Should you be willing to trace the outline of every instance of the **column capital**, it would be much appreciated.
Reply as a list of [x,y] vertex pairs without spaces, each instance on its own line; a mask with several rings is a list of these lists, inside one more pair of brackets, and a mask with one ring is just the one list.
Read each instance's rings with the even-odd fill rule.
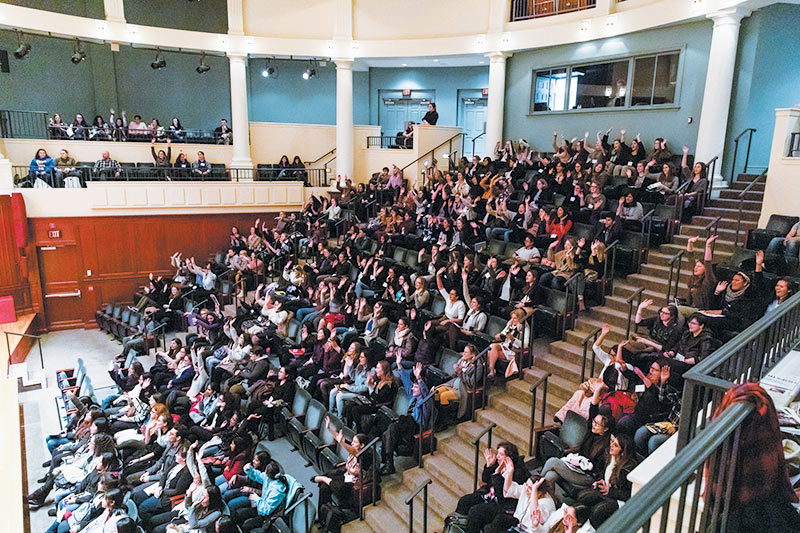
[[244,63],[248,57],[246,53],[228,52],[226,54],[228,58],[230,63]]
[[733,7],[719,10],[707,14],[706,17],[714,21],[714,26],[733,25],[739,25],[742,19],[748,17],[752,14],[752,10],[742,6]]
[[352,70],[354,62],[354,58],[332,58],[332,61],[335,63],[337,70]]
[[244,35],[244,29],[243,24],[244,24],[242,0],[227,0],[228,29],[228,33],[232,35]]
[[495,51],[484,54],[484,56],[489,58],[491,63],[505,63],[506,59],[512,56],[513,54],[512,52],[496,51]]

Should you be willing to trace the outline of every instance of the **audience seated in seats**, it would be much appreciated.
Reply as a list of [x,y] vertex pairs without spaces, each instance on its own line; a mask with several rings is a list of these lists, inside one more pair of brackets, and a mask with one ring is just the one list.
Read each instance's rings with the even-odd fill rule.
[[29,180],[32,186],[37,187],[51,187],[56,186],[54,179],[55,160],[47,154],[46,150],[42,148],[38,150],[35,156],[31,161],[29,168]]
[[[644,163],[630,183],[610,182],[645,161],[651,170],[663,168],[665,143],[648,159],[636,139],[627,150],[623,131],[615,142],[602,133],[592,149],[584,138],[562,143],[553,158],[537,156],[524,140],[498,146],[496,156],[462,161],[453,175],[429,168],[426,188],[406,189],[399,168],[391,164],[366,187],[354,188],[346,176],[337,181],[340,198],[312,197],[297,216],[281,213],[272,227],[258,218],[244,235],[234,226],[216,261],[200,263],[177,252],[171,258],[174,276],[150,276],[131,306],[147,315],[124,340],[122,358],[132,349],[143,355],[155,344],[154,331],[180,331],[149,366],[109,367],[121,391],[98,408],[77,397],[71,401],[79,407],[65,433],[49,437],[50,469],[29,501],[40,506],[54,489],[61,508],[86,506],[72,522],[61,513],[53,531],[68,531],[77,520],[103,513],[101,494],[123,489],[148,530],[163,531],[171,520],[208,533],[234,526],[256,532],[291,502],[300,485],[255,444],[282,437],[282,417],[311,396],[358,433],[351,442],[337,428],[322,426],[348,457],[343,467],[315,477],[326,519],[334,504],[357,512],[357,493],[374,480],[362,476],[356,456],[371,439],[380,438],[378,468],[387,475],[402,464],[394,456],[413,454],[419,429],[466,418],[487,376],[495,377],[497,361],[506,377],[521,371],[517,359],[531,343],[530,316],[553,290],[563,290],[569,277],[581,273],[589,283],[576,283],[579,299],[597,292],[608,260],[604,250],[621,237],[623,217],[637,218],[635,197],[648,185]],[[502,531],[517,523],[534,531],[589,531],[611,513],[625,496],[632,438],[639,453],[651,452],[676,428],[681,374],[717,346],[717,331],[750,324],[768,304],[748,292],[748,282],[759,278],[741,273],[703,302],[701,292],[716,289],[714,277],[696,269],[689,304],[720,311],[721,326],[712,317],[692,316],[685,332],[673,306],[664,308],[664,316],[648,320],[638,311],[637,322],[649,327],[651,339],[620,342],[606,351],[603,345],[611,328],[603,328],[593,349],[603,364],[599,378],[590,378],[555,417],[560,422],[570,409],[587,418],[588,434],[577,451],[593,463],[588,472],[575,472],[558,457],[547,460],[539,477],[532,478],[511,443],[486,452],[482,489],[458,501],[469,531]],[[238,304],[235,317],[225,311],[219,291],[227,285]],[[796,289],[787,281],[778,281],[774,291],[776,308]],[[105,153],[97,168],[112,179],[122,168]],[[138,120],[128,124],[127,136],[140,130],[151,140],[162,135]],[[212,174],[202,152],[191,166],[198,177]],[[190,163],[181,154],[170,175],[184,177]],[[285,158],[285,173],[306,172],[301,163]],[[120,486],[90,472],[119,472]],[[403,406],[407,396],[408,409],[389,418],[381,408]],[[508,322],[493,341],[481,333]],[[163,138],[179,142],[179,123]],[[356,213],[351,226],[338,223],[346,213]],[[362,455],[363,468],[371,468],[372,452]],[[578,507],[560,506],[565,493]],[[707,273],[712,266],[710,256],[702,265]],[[80,488],[81,499],[66,498]]]
[[785,237],[777,237],[772,239],[767,247],[766,252],[779,255],[783,255],[788,264],[792,267],[796,267],[798,263],[800,255],[800,222],[794,224]]

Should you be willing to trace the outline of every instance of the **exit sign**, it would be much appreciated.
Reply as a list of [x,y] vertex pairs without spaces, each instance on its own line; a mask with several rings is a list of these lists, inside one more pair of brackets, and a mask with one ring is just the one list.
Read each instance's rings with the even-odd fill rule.
[[61,234],[60,230],[55,229],[57,230],[49,230],[48,233],[48,238],[53,239],[57,239],[61,238]]
[[410,96],[411,92],[411,90],[409,89],[403,89],[402,91],[402,95],[408,97],[406,96]]
[[489,91],[488,88],[484,88],[483,90],[482,88],[482,94],[485,96],[487,96]]

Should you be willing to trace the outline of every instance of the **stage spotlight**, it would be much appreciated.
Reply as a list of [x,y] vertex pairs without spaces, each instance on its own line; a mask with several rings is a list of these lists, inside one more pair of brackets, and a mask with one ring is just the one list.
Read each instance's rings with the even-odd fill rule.
[[77,65],[83,61],[86,57],[85,51],[83,51],[80,40],[77,37],[76,40],[75,47],[71,59],[72,63]]
[[12,53],[16,59],[24,59],[29,53],[31,49],[31,45],[23,41],[23,34],[20,30],[16,30],[17,37],[18,41],[18,45],[17,49]]
[[201,56],[201,60],[199,65],[196,69],[197,73],[202,74],[204,74],[210,71],[211,67],[205,62],[205,58],[206,58],[204,51]]
[[317,75],[316,71],[314,67],[313,61],[309,61],[308,67],[307,68],[302,75],[303,79],[308,80],[315,78]]
[[150,65],[152,69],[157,70],[164,68],[166,65],[166,61],[160,49],[158,47],[156,56],[154,60]]

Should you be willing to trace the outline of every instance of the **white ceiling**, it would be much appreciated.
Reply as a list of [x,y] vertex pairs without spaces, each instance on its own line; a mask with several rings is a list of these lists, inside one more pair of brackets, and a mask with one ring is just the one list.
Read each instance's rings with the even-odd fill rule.
[[391,68],[414,67],[456,67],[489,65],[489,59],[481,54],[464,54],[460,55],[417,57],[375,58],[358,58],[355,60],[354,69],[359,70],[366,70],[369,68]]

